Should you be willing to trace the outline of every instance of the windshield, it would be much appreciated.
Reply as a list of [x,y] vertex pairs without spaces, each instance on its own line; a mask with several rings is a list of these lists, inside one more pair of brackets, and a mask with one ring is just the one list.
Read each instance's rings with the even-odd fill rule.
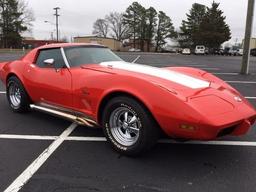
[[122,61],[122,59],[120,58],[111,51],[110,49],[102,47],[91,47],[81,46],[79,47],[69,47],[64,49],[68,61],[70,65],[70,67],[75,67],[80,66],[84,64],[98,64],[103,62],[116,61]]

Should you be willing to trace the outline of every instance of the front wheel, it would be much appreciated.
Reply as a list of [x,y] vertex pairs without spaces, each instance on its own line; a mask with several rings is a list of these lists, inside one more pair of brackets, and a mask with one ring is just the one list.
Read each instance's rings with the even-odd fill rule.
[[110,143],[115,150],[122,154],[130,156],[134,156],[139,154],[151,148],[156,142],[158,138],[159,134],[159,129],[157,124],[149,112],[141,103],[134,99],[129,97],[116,97],[111,100],[106,106],[103,113],[103,122],[102,122],[105,134],[109,143]]
[[25,112],[26,112],[29,110],[30,100],[28,95],[20,80],[17,77],[13,76],[14,77],[10,77],[7,82],[7,97],[9,104],[9,105],[12,110],[12,111],[20,113]]

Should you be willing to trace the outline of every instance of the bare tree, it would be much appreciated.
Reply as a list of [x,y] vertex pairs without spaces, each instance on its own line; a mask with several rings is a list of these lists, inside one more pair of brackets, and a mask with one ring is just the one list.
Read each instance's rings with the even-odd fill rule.
[[95,34],[99,36],[100,37],[104,37],[106,38],[109,32],[109,26],[108,22],[104,19],[97,19],[94,24],[93,27],[93,34]]
[[107,14],[105,20],[107,20],[113,33],[110,35],[114,38],[120,41],[124,40],[124,39],[128,38],[128,29],[129,29],[127,25],[123,22],[123,13],[113,12],[108,15]]
[[23,0],[19,0],[18,7],[18,12],[23,14],[20,16],[20,20],[23,24],[24,25],[28,28],[28,31],[31,31],[32,30],[32,26],[33,26],[32,22],[35,21],[34,13],[32,9],[28,7],[28,2],[27,2]]

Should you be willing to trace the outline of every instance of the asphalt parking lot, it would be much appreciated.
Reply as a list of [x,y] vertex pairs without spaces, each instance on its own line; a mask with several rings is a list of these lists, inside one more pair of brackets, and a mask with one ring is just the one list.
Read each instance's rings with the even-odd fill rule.
[[[174,143],[168,139],[158,144],[148,153],[138,158],[130,158],[122,156],[113,151],[105,141],[101,129],[77,126],[67,121],[38,112],[33,112],[26,114],[14,114],[9,110],[5,96],[4,86],[0,83],[0,181],[0,191],[45,192],[123,191],[154,192],[182,192],[186,191],[195,192],[212,192],[227,191],[231,192],[256,191],[256,167],[255,163],[256,155],[256,124],[245,137],[224,137],[217,141],[209,142]],[[237,89],[256,107],[256,56],[251,59],[250,69],[251,75],[243,76],[239,74],[240,69],[241,57],[207,56],[187,56],[162,54],[124,53],[118,53],[125,61],[141,63],[159,67],[174,66],[185,66],[199,68],[213,73],[230,84]],[[0,61],[12,60],[20,56],[19,54],[6,54],[0,53]],[[22,188],[16,189],[21,182]]]

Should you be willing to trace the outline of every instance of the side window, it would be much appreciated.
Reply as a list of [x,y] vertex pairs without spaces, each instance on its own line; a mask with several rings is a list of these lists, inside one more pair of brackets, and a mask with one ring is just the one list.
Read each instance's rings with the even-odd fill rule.
[[54,67],[59,68],[63,68],[65,65],[65,63],[62,55],[60,49],[47,49],[45,50],[41,50],[37,59],[36,64],[38,67],[43,68],[51,68],[49,67],[53,68],[53,65],[52,67],[45,64],[44,61],[48,59],[54,59],[55,63],[54,61]]

